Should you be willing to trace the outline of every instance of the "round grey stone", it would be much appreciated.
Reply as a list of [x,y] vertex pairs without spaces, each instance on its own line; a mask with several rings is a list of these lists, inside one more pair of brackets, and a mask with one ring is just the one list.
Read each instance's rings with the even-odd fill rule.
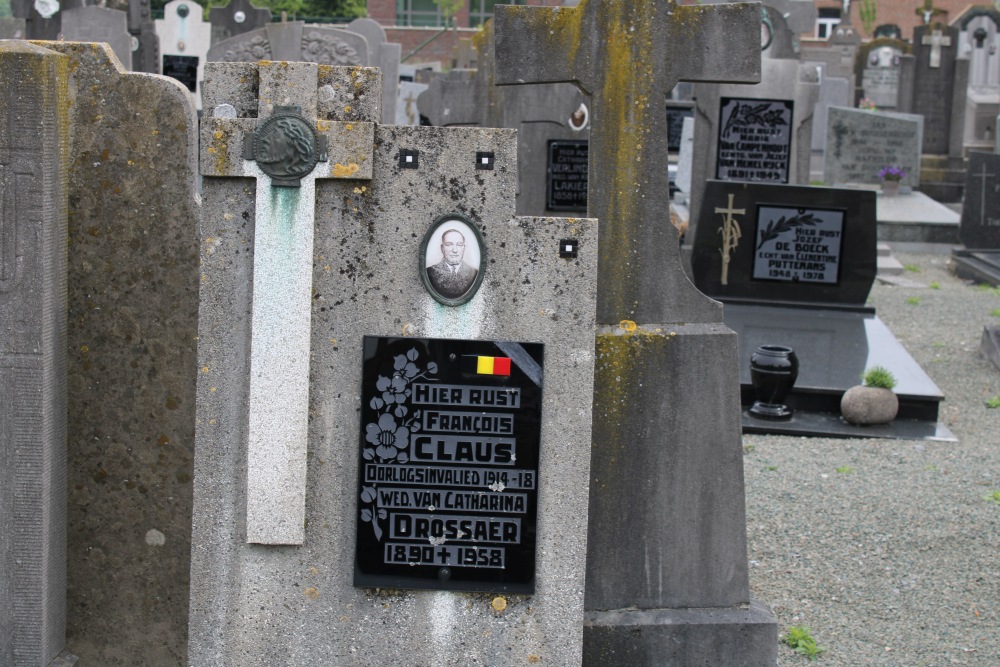
[[894,419],[898,411],[898,398],[892,390],[882,388],[862,386],[851,387],[843,396],[841,402],[841,413],[844,419],[850,423],[858,425],[872,425],[889,423]]

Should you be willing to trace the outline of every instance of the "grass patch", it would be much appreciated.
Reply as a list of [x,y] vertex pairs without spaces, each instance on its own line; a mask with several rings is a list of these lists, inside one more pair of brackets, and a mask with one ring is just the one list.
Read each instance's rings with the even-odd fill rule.
[[904,264],[904,270],[908,272],[919,273],[921,270],[919,266],[915,264]]
[[932,281],[929,285],[930,290],[931,289],[936,289],[934,290],[940,289],[940,284],[936,281]]
[[1000,396],[992,396],[986,400],[985,404],[988,409],[994,409],[1000,407]]
[[810,660],[814,660],[827,649],[818,645],[807,627],[801,626],[790,626],[788,631],[782,639],[783,642],[798,653],[805,656]]
[[921,301],[921,298],[916,296],[912,296],[907,299],[907,303],[911,305],[919,305]]
[[835,469],[837,473],[846,474],[851,474],[855,472],[855,469],[848,465],[838,467]]
[[993,502],[1000,505],[1000,490],[996,490],[989,494],[983,496],[983,499]]

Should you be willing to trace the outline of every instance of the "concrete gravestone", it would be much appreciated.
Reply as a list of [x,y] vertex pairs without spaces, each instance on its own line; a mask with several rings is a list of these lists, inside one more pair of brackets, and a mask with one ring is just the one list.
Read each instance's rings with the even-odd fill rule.
[[232,0],[224,7],[213,7],[209,9],[209,20],[212,26],[211,40],[213,44],[235,36],[261,28],[271,22],[271,13],[269,9],[256,7],[248,0]]
[[[678,80],[755,80],[759,77],[760,5],[739,3],[707,6],[677,6],[673,2],[585,0],[576,8],[498,7],[496,13],[497,84],[573,82],[592,95],[588,208],[600,221],[597,364],[595,374],[594,423],[584,650],[584,664],[605,664],[609,655],[622,664],[704,663],[709,664],[764,664],[776,662],[776,623],[765,609],[749,603],[735,353],[736,340],[721,324],[721,308],[693,289],[681,269],[676,232],[668,222],[667,121],[663,102]],[[702,499],[697,511],[689,501],[692,494]]]
[[160,48],[162,55],[162,74],[177,79],[194,95],[197,107],[201,109],[201,92],[199,84],[203,77],[204,68],[211,42],[211,25],[203,20],[201,6],[190,0],[173,0],[164,6],[164,19],[156,19],[156,29],[160,39]]
[[155,30],[155,23],[151,14],[150,0],[129,0],[127,9],[128,29],[133,39],[132,46],[132,70],[137,72],[160,73],[159,40]]
[[[513,218],[516,156],[512,130],[379,126],[381,94],[377,69],[274,63],[211,63],[206,75],[202,162],[204,207],[196,488],[189,662],[193,664],[469,664],[580,663],[588,476],[590,424],[597,247],[595,220]],[[464,245],[458,261],[476,273],[471,286],[452,294],[433,273],[460,231]],[[490,591],[501,595],[457,595],[454,590]],[[400,592],[399,586],[437,590]]]
[[762,60],[762,84],[754,86],[731,84],[696,84],[695,156],[691,200],[691,223],[698,221],[701,194],[706,178],[763,182],[808,184],[814,113],[820,90],[817,66],[803,65],[796,60]]
[[62,34],[66,41],[91,42],[104,42],[109,44],[127,71],[132,68],[132,38],[128,31],[128,18],[124,11],[95,6],[85,6],[62,11]]
[[66,603],[66,416],[67,376],[66,353],[66,262],[68,118],[69,60],[51,51],[22,42],[0,42],[0,87],[18,94],[4,95],[0,104],[0,402],[4,413],[0,426],[0,591],[0,664],[45,667],[59,655],[65,645]]
[[519,215],[551,215],[557,212],[585,213],[587,209],[587,144],[589,137],[589,115],[585,97],[573,84],[561,83],[509,88],[495,86],[494,47],[494,22],[489,20],[475,40],[479,68],[473,71],[457,70],[435,76],[428,87],[417,99],[418,112],[434,126],[472,125],[486,127],[505,127],[518,130],[518,180],[517,211]]
[[916,187],[919,183],[921,146],[923,118],[918,115],[887,113],[839,107],[831,107],[828,112],[827,140],[824,165],[824,181],[831,185],[854,183],[879,184],[878,174],[882,168],[891,166],[903,168],[906,174],[901,185]]
[[0,39],[26,39],[26,24],[25,19],[17,18],[4,17],[0,19]]
[[368,18],[359,18],[348,24],[347,30],[362,35],[366,39],[368,50],[368,60],[365,64],[372,67],[377,67],[382,71],[383,81],[383,92],[382,107],[383,119],[394,119],[396,115],[396,108],[399,92],[399,70],[401,54],[401,44],[387,42],[385,29],[377,22]]
[[866,98],[881,109],[895,109],[898,103],[901,60],[902,56],[910,52],[910,45],[901,40],[889,38],[878,38],[860,47],[858,52],[855,73],[861,89],[861,97]]

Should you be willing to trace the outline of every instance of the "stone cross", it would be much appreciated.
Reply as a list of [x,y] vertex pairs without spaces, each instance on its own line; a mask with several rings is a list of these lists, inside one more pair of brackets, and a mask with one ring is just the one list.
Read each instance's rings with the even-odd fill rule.
[[981,187],[980,210],[979,223],[981,224],[986,220],[985,213],[986,195],[987,179],[997,176],[996,174],[988,173],[986,163],[984,162],[980,173],[971,175],[974,178],[981,179]]
[[914,13],[921,17],[925,25],[930,25],[932,19],[943,12],[943,10],[933,6],[933,0],[925,0],[922,6],[917,8]]
[[924,45],[931,45],[931,49],[929,59],[929,68],[940,68],[941,64],[941,46],[951,46],[952,42],[950,36],[943,36],[942,30],[934,30],[931,35],[923,35],[921,42]]
[[[678,6],[671,0],[584,0],[575,8],[498,6],[496,10],[496,84],[573,82],[592,96],[589,168],[588,216],[600,219],[598,321],[605,324],[625,319],[643,322],[703,322],[719,320],[718,306],[695,290],[681,269],[676,234],[668,219],[667,122],[664,103],[678,81],[725,81],[755,83],[760,79],[760,6],[749,2],[698,6]],[[735,35],[734,28],[748,30]]]
[[[319,86],[316,63],[260,62],[259,99],[256,117],[240,117],[233,105],[223,104],[213,107],[213,116],[201,122],[202,174],[206,177],[243,177],[256,179],[252,321],[250,350],[249,431],[247,450],[247,542],[266,544],[302,544],[304,530],[314,226],[316,180],[332,178],[370,179],[374,123],[317,120],[319,99],[333,97],[332,86]],[[283,116],[286,125],[314,128],[318,144],[328,144],[328,161],[319,155],[296,155],[296,144],[308,138],[309,131],[283,134],[275,129]],[[282,168],[294,163],[316,165],[306,175]],[[211,63],[212,68],[238,67],[234,64]],[[299,115],[306,123],[287,119]],[[298,105],[298,115],[288,109]]]

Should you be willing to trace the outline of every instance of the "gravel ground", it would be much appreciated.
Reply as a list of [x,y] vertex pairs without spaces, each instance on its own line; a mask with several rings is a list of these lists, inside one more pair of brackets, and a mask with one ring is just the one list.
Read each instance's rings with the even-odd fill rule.
[[1000,395],[1000,372],[978,354],[983,325],[1000,315],[1000,292],[968,284],[949,273],[945,255],[894,254],[909,269],[904,277],[920,286],[890,286],[876,282],[868,303],[946,395],[939,417],[959,439],[958,443],[873,439],[839,439],[744,435],[751,593],[776,615],[782,636],[790,626],[807,626],[824,652],[812,663],[783,644],[779,650],[779,665],[897,666],[1000,665],[1000,504],[987,498],[1000,489],[1000,409],[987,408],[987,399]]

